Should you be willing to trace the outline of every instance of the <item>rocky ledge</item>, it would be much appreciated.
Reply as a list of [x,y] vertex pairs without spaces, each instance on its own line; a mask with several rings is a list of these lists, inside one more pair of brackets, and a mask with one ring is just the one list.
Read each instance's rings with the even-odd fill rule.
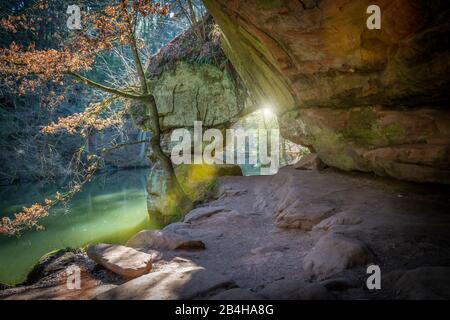
[[[375,177],[367,174],[343,173],[330,168],[319,170],[299,170],[288,166],[274,176],[242,177],[221,177],[215,200],[193,210],[182,221],[168,225],[162,230],[142,231],[128,241],[127,246],[98,245],[88,248],[88,254],[99,264],[95,263],[82,252],[63,251],[46,257],[33,273],[26,285],[0,291],[0,296],[5,299],[267,299],[403,299],[450,298],[450,225],[448,189]],[[66,269],[75,264],[81,268],[81,290],[68,290],[66,284]],[[381,270],[381,290],[367,290],[367,266],[377,264]]]

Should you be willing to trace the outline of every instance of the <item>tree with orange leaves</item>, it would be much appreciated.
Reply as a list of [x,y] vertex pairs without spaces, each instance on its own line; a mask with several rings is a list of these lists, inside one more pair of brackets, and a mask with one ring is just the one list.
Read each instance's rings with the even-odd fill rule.
[[[152,135],[150,144],[157,163],[165,173],[172,203],[175,207],[180,203],[189,203],[188,199],[177,180],[171,160],[161,149],[161,129],[158,110],[151,86],[146,77],[140,52],[142,45],[136,36],[138,21],[151,15],[166,16],[169,12],[169,5],[162,5],[151,0],[118,0],[98,12],[83,15],[83,29],[72,32],[61,48],[53,49],[37,49],[34,44],[23,46],[13,42],[6,48],[0,49],[0,79],[4,85],[14,88],[18,94],[23,94],[49,82],[63,85],[66,80],[74,80],[107,94],[111,97],[142,104],[148,112]],[[98,54],[124,45],[130,49],[136,74],[136,83],[128,87],[122,88],[108,86],[95,81],[83,74],[91,70]],[[17,234],[24,229],[38,226],[37,220],[48,215],[48,209],[55,204],[66,199],[79,190],[82,184],[90,180],[100,160],[93,155],[92,162],[87,164],[86,177],[81,183],[74,184],[66,194],[56,194],[55,199],[46,199],[45,204],[36,204],[16,214],[14,220],[4,217],[0,222],[0,233],[9,234]],[[83,113],[63,118],[41,131],[51,133],[61,129],[73,130],[85,123],[91,125],[106,126],[114,120],[101,120],[96,118],[109,103],[101,103],[90,107]],[[32,22],[26,20],[25,16],[10,16],[0,21],[0,26],[14,33],[21,28],[33,30]],[[39,5],[45,7],[47,2],[41,1]]]

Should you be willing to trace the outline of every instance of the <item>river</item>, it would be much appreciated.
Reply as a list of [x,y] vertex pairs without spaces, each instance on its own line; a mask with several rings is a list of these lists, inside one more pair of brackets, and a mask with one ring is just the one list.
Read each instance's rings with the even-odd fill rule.
[[[132,235],[145,228],[158,228],[157,222],[149,220],[146,208],[146,179],[149,169],[139,169],[100,174],[91,182],[65,206],[52,209],[49,216],[40,223],[46,228],[42,231],[28,231],[19,237],[12,237],[0,236],[0,283],[13,285],[24,281],[28,272],[43,255],[51,251],[69,247],[73,248],[82,247],[88,244],[101,242],[116,243],[125,243]],[[2,214],[16,212],[23,207],[42,200],[57,190],[56,186],[49,187],[40,183],[32,183],[0,187],[0,209]]]

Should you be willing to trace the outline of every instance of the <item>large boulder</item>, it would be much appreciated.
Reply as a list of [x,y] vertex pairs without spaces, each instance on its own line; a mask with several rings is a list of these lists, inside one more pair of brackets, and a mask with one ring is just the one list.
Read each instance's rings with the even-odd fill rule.
[[22,285],[30,285],[34,284],[44,278],[49,277],[53,274],[61,271],[66,269],[70,265],[74,263],[76,254],[77,252],[73,250],[67,249],[62,249],[57,251],[51,252],[43,256],[39,260],[36,264],[28,274],[26,280]]
[[320,238],[316,245],[312,249],[305,257],[303,263],[303,267],[306,272],[321,279],[325,278],[348,268],[365,265],[369,262],[369,251],[365,244],[358,240],[349,238],[335,233],[331,233]]
[[[221,49],[219,35],[215,30],[215,23],[211,17],[207,17],[202,23],[205,30],[205,41],[199,41],[195,28],[191,28],[176,37],[152,56],[147,67],[147,73],[152,83],[152,88],[161,117],[160,121],[163,133],[170,133],[172,129],[181,128],[192,129],[195,121],[202,121],[204,126],[224,128],[237,119],[239,114],[251,103],[248,99],[247,91],[239,77]],[[148,116],[148,112],[142,104],[135,104],[131,111],[135,123],[143,129],[149,131],[151,125]]]
[[159,166],[157,162],[152,169],[147,182],[147,189],[148,193],[147,200],[147,208],[149,215],[163,224],[167,224],[178,220],[193,208],[193,204],[202,202],[214,194],[217,183],[217,178],[223,176],[242,176],[242,172],[239,166],[235,165],[204,165],[182,165],[176,166],[175,171],[176,176],[186,196],[181,195],[171,188],[167,175]]
[[[450,9],[445,1],[431,2],[424,0],[382,0],[378,1],[320,0],[315,1],[203,0],[206,6],[222,29],[222,46],[258,105],[270,105],[278,113],[283,137],[314,150],[326,164],[345,170],[361,170],[408,180],[450,183],[449,156],[450,112],[448,108],[450,53],[446,47]],[[381,10],[381,30],[371,30],[366,26],[368,6],[378,4]]]
[[97,245],[92,245],[88,247],[87,252],[88,257],[109,270],[125,278],[135,278],[147,273],[151,270],[152,266],[151,256],[150,255],[125,246],[108,244],[99,244]]
[[147,210],[150,216],[161,224],[167,224],[180,219],[183,215],[191,210],[193,206],[192,201],[187,195],[182,194],[173,188],[171,181],[164,170],[159,165],[159,161],[153,165],[153,167],[147,179]]
[[[443,109],[436,110],[431,107],[417,107],[403,110],[393,110],[385,106],[370,106],[366,107],[349,107],[344,109],[324,108],[307,108],[296,111],[288,112],[281,117],[282,129],[282,135],[298,143],[313,146],[322,161],[329,165],[345,170],[359,170],[367,172],[373,172],[379,175],[387,175],[400,179],[421,182],[433,182],[450,183],[450,171],[448,170],[450,162],[449,153],[450,112]],[[301,132],[307,129],[307,133]]]

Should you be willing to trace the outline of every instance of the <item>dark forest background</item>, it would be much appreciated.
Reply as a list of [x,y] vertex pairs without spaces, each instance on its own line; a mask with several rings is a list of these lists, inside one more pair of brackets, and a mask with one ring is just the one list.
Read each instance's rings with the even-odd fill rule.
[[[74,153],[82,146],[85,153],[94,153],[113,142],[135,141],[148,138],[148,133],[141,132],[125,120],[123,125],[111,128],[101,133],[93,132],[86,137],[64,133],[53,135],[40,134],[40,129],[61,117],[82,111],[91,102],[99,101],[103,98],[87,87],[74,82],[64,87],[50,84],[31,93],[18,95],[0,82],[0,185],[39,180],[49,182],[68,179],[77,172],[72,169]],[[24,15],[34,20],[35,30],[19,30],[14,34],[0,27],[0,47],[6,47],[13,41],[24,46],[35,43],[37,49],[57,48],[63,45],[65,39],[71,31],[67,27],[66,23],[69,16],[66,12],[69,5],[78,4],[83,12],[90,12],[102,9],[112,1],[101,0],[57,1],[48,1],[49,8],[39,9],[39,1],[33,0],[23,1],[0,1],[0,19],[12,15]],[[200,1],[167,0],[160,3],[171,5],[171,15],[167,17],[153,16],[141,23],[139,35],[145,44],[145,54],[149,56],[156,53],[160,48],[178,34],[191,26],[193,22],[186,11],[192,3],[198,18],[204,14],[204,9]],[[89,77],[101,82],[106,83],[126,81],[126,69],[122,60],[131,54],[125,51],[106,53],[99,56]],[[117,152],[104,160],[103,170],[127,167],[138,167],[148,165],[148,161],[145,156],[145,145],[138,145]],[[111,78],[115,74],[124,74],[124,79]]]

